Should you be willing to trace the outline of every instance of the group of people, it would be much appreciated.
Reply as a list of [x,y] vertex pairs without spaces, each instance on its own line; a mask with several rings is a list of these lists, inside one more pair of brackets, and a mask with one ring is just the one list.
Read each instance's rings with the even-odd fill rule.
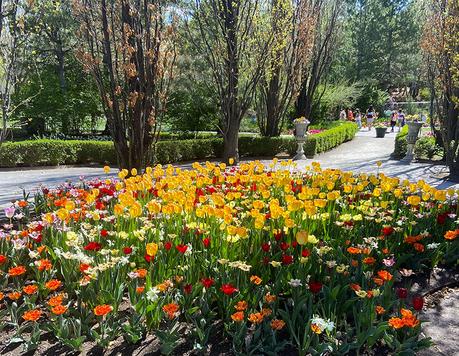
[[391,118],[390,122],[391,128],[391,132],[394,132],[394,129],[398,122],[399,130],[406,124],[406,118],[404,112],[400,108],[397,112],[397,110],[393,110],[391,114]]
[[[363,116],[359,108],[354,111],[350,108],[345,109],[343,108],[340,112],[339,118],[343,121],[347,120],[350,121],[355,121],[360,130],[362,127],[362,120],[364,115],[366,122],[366,126],[370,132],[375,121],[378,117],[379,113],[375,111],[373,106],[371,104],[366,111]],[[405,114],[402,109],[392,111],[390,120],[391,132],[394,132],[394,128],[398,123],[399,131],[406,123],[406,119]]]
[[[354,111],[350,108],[345,109],[343,108],[340,112],[340,120],[355,121],[360,130],[362,127],[362,114],[359,108]],[[374,123],[378,116],[378,113],[375,111],[373,106],[370,106],[364,114],[366,122],[369,132],[372,128]]]

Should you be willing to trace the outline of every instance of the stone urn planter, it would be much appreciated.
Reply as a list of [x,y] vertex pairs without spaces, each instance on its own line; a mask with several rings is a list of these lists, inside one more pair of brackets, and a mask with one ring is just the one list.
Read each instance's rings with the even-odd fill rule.
[[304,152],[303,146],[306,140],[306,136],[308,127],[310,125],[310,121],[304,118],[299,118],[301,119],[296,119],[294,123],[295,125],[295,137],[297,141],[298,145],[298,148],[296,154],[293,159],[294,160],[302,160],[306,159]]
[[414,157],[414,147],[419,135],[420,130],[422,126],[422,122],[414,122],[409,121],[411,122],[407,122],[408,128],[408,133],[406,137],[407,143],[407,152],[405,156],[402,160],[402,162],[404,162],[408,164],[411,163]]
[[375,128],[376,132],[376,137],[379,138],[384,138],[387,131],[387,128],[385,127],[377,127]]

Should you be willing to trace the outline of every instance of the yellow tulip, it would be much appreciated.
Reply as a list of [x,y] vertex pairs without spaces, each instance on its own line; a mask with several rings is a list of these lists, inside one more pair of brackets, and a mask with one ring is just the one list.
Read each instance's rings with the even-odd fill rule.
[[407,200],[408,203],[413,206],[418,206],[420,204],[421,198],[417,195],[412,195],[408,197]]
[[64,206],[66,210],[71,211],[75,209],[75,203],[73,201],[67,200],[69,201],[66,201]]
[[146,252],[148,256],[154,257],[157,253],[158,249],[158,245],[156,243],[152,242],[146,245]]
[[308,236],[309,236],[308,232],[304,230],[299,230],[296,235],[296,239],[299,245],[305,245],[308,241]]
[[58,216],[60,220],[66,220],[69,216],[69,211],[66,209],[62,208],[57,211],[57,216]]
[[129,212],[130,216],[133,218],[138,217],[140,216],[142,212],[142,208],[140,204],[137,202],[136,202],[130,207]]

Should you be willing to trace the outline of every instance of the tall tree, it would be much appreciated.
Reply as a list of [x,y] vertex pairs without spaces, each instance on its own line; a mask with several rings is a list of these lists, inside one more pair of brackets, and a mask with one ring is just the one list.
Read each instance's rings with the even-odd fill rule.
[[353,5],[349,7],[350,11],[349,21],[350,39],[353,46],[353,52],[349,53],[345,59],[352,69],[349,74],[355,82],[370,78],[376,81],[378,87],[385,90],[398,87],[409,86],[418,80],[420,61],[419,43],[420,37],[420,2],[415,0],[357,0]]
[[297,118],[303,116],[312,121],[315,120],[311,116],[316,91],[320,83],[324,80],[328,73],[338,46],[339,35],[342,23],[342,17],[345,9],[343,0],[320,0],[316,2],[315,10],[317,14],[317,22],[315,26],[314,37],[314,47],[313,45],[311,60],[303,63],[300,92],[295,103],[295,114]]
[[35,93],[39,93],[25,104],[20,106],[11,119],[16,125],[17,121],[31,134],[55,133],[74,134],[89,128],[89,124],[102,116],[97,89],[90,76],[83,72],[82,65],[75,58],[74,50],[77,43],[76,31],[79,25],[73,16],[70,0],[61,1],[49,0],[34,0],[34,7],[24,16],[25,27],[28,37],[28,46],[33,56],[22,58],[23,65],[29,66],[36,65],[36,73],[29,73],[25,81],[18,89],[11,99],[14,105]]
[[45,62],[50,64],[55,62],[56,70],[58,74],[60,88],[63,94],[67,89],[67,84],[65,71],[66,61],[73,51],[77,39],[75,33],[78,28],[78,24],[72,15],[71,1],[67,0],[62,1],[46,0],[34,0],[34,11],[29,14],[26,19],[28,28],[30,28],[32,44],[37,55]]
[[81,47],[78,52],[78,57],[82,62],[86,70],[92,74],[97,84],[102,101],[105,115],[108,121],[120,168],[131,168],[142,169],[151,159],[151,147],[157,138],[160,128],[161,118],[165,111],[170,83],[172,79],[176,55],[175,31],[173,17],[168,6],[170,2],[163,0],[118,0],[74,0],[74,12],[80,24]]
[[459,0],[430,0],[431,7],[429,16],[425,26],[422,46],[428,63],[431,83],[431,93],[436,104],[436,118],[440,125],[446,160],[450,173],[450,179],[459,181],[459,35]]
[[266,60],[272,37],[267,33],[267,28],[259,15],[261,4],[259,0],[195,0],[194,4],[191,9],[192,18],[189,24],[190,39],[209,64],[212,72],[213,85],[218,94],[220,113],[221,129],[224,140],[223,160],[227,161],[231,158],[238,160],[238,135],[241,121],[252,103],[256,87],[260,79]]
[[30,48],[28,45],[29,33],[25,29],[25,23],[24,18],[31,10],[33,6],[33,1],[17,0],[0,0],[0,98],[2,121],[0,135],[0,144],[8,135],[8,128],[10,117],[18,107],[30,99],[25,97],[24,101],[13,106],[11,98],[18,85],[26,78],[26,73],[32,68],[22,65],[23,59],[31,56]]
[[302,63],[309,62],[314,42],[314,29],[317,23],[318,12],[315,11],[320,0],[271,0],[269,13],[270,21],[270,27],[273,38],[273,42],[269,52],[268,60],[259,84],[256,98],[257,106],[257,115],[260,131],[263,136],[278,136],[282,130],[285,118],[290,105],[297,97],[301,78]]

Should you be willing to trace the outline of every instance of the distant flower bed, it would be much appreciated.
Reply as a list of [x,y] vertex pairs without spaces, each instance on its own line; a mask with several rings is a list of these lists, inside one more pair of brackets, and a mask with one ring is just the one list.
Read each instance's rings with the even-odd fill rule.
[[322,132],[327,130],[315,129],[310,129],[309,131],[308,129],[308,134],[314,135],[315,134],[321,133]]
[[[458,257],[457,190],[436,190],[423,182],[413,183],[381,175],[353,174],[336,170],[323,170],[316,164],[302,172],[295,172],[287,163],[274,161],[268,170],[259,161],[228,168],[223,164],[193,164],[193,170],[181,170],[172,166],[148,168],[144,175],[122,170],[118,180],[109,178],[65,185],[53,190],[46,189],[32,202],[20,201],[4,212],[11,221],[0,233],[1,303],[0,314],[14,341],[24,340],[26,350],[37,347],[42,333],[50,331],[63,344],[78,350],[85,341],[94,341],[104,347],[121,335],[128,342],[136,343],[149,332],[159,339],[162,353],[174,351],[187,328],[186,340],[196,350],[205,351],[219,333],[229,340],[227,347],[237,354],[281,353],[288,344],[301,354],[342,354],[387,351],[397,353],[411,353],[430,344],[420,333],[419,311],[423,308],[423,297],[409,293],[409,276],[428,270],[440,262],[456,261]],[[27,221],[32,209],[39,212],[38,218]]]

